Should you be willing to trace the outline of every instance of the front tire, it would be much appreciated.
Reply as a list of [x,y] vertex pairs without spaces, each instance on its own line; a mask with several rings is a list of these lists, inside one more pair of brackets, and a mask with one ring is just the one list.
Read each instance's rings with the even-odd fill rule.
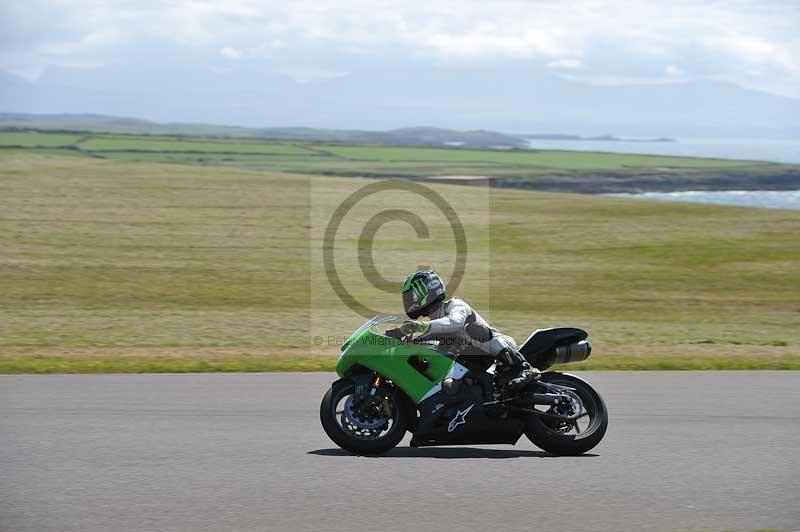
[[583,454],[594,448],[603,438],[607,429],[608,415],[606,406],[601,396],[586,382],[579,378],[572,375],[552,372],[542,374],[541,380],[550,383],[565,386],[572,388],[579,399],[585,412],[584,417],[572,423],[549,417],[545,417],[533,414],[528,417],[525,434],[535,445],[548,452],[555,455],[578,455]]
[[320,417],[323,428],[332,441],[342,448],[355,454],[368,455],[383,453],[395,447],[405,435],[408,424],[408,418],[398,392],[395,388],[381,391],[386,418],[385,424],[374,427],[361,425],[345,412],[346,407],[352,409],[352,402],[348,404],[348,400],[353,401],[355,397],[355,384],[351,381],[345,380],[334,383],[324,396],[320,408]]

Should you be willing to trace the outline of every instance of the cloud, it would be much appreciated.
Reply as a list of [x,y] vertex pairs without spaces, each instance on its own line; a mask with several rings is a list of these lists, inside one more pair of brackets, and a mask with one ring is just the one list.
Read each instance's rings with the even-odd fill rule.
[[669,64],[664,69],[664,75],[668,78],[676,79],[680,79],[685,78],[685,73],[682,69],[675,65]]
[[557,70],[579,70],[584,68],[585,66],[581,60],[572,58],[567,58],[563,59],[560,59],[548,62],[547,67]]
[[518,32],[509,32],[503,27],[492,24],[483,24],[465,31],[437,31],[433,32],[421,31],[412,33],[409,44],[417,42],[429,51],[446,58],[467,58],[506,57],[510,58],[555,57],[569,52],[568,45],[557,30],[529,30]]
[[220,49],[220,55],[228,59],[237,60],[241,58],[244,54],[242,51],[232,47],[227,46]]
[[362,56],[415,58],[435,68],[437,62],[461,62],[477,69],[498,62],[516,62],[521,66],[541,66],[566,75],[580,70],[580,79],[600,83],[606,80],[658,82],[682,79],[726,79],[747,87],[800,98],[800,3],[789,0],[739,0],[733,1],[677,0],[667,3],[638,0],[581,0],[557,2],[524,0],[423,0],[344,0],[332,1],[234,0],[177,0],[167,3],[155,0],[107,3],[96,0],[32,0],[0,3],[0,69],[37,72],[48,65],[100,64],[113,61],[116,48],[148,43],[203,50],[229,60],[268,62],[274,68],[311,72],[342,72]]

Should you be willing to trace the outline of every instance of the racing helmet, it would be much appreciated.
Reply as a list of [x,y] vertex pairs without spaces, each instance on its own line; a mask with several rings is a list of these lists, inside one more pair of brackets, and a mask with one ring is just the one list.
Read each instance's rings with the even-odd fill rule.
[[431,270],[425,270],[423,271],[418,271],[408,276],[403,283],[402,294],[404,309],[409,318],[414,319],[426,314],[426,310],[432,305],[444,300],[446,296],[446,290],[444,282],[437,273]]

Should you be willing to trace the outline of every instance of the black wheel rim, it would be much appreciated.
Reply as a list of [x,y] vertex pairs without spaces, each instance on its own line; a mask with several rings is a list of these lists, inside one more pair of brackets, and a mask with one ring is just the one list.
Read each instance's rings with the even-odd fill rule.
[[[552,407],[546,412],[549,416],[539,416],[542,422],[549,432],[556,436],[574,438],[581,438],[592,434],[601,424],[602,409],[594,394],[583,385],[574,381],[565,379],[553,379],[546,382],[568,387],[573,390],[572,394],[576,395],[580,400],[581,412],[576,412]],[[570,417],[578,415],[576,419],[558,419],[551,416],[566,415]]]

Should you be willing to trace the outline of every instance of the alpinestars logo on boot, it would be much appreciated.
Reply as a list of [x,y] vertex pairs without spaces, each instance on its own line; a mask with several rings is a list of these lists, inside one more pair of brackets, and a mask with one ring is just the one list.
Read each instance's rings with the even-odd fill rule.
[[471,410],[474,406],[474,403],[463,411],[459,410],[452,420],[450,422],[448,426],[448,432],[452,432],[460,425],[466,423],[466,416]]

